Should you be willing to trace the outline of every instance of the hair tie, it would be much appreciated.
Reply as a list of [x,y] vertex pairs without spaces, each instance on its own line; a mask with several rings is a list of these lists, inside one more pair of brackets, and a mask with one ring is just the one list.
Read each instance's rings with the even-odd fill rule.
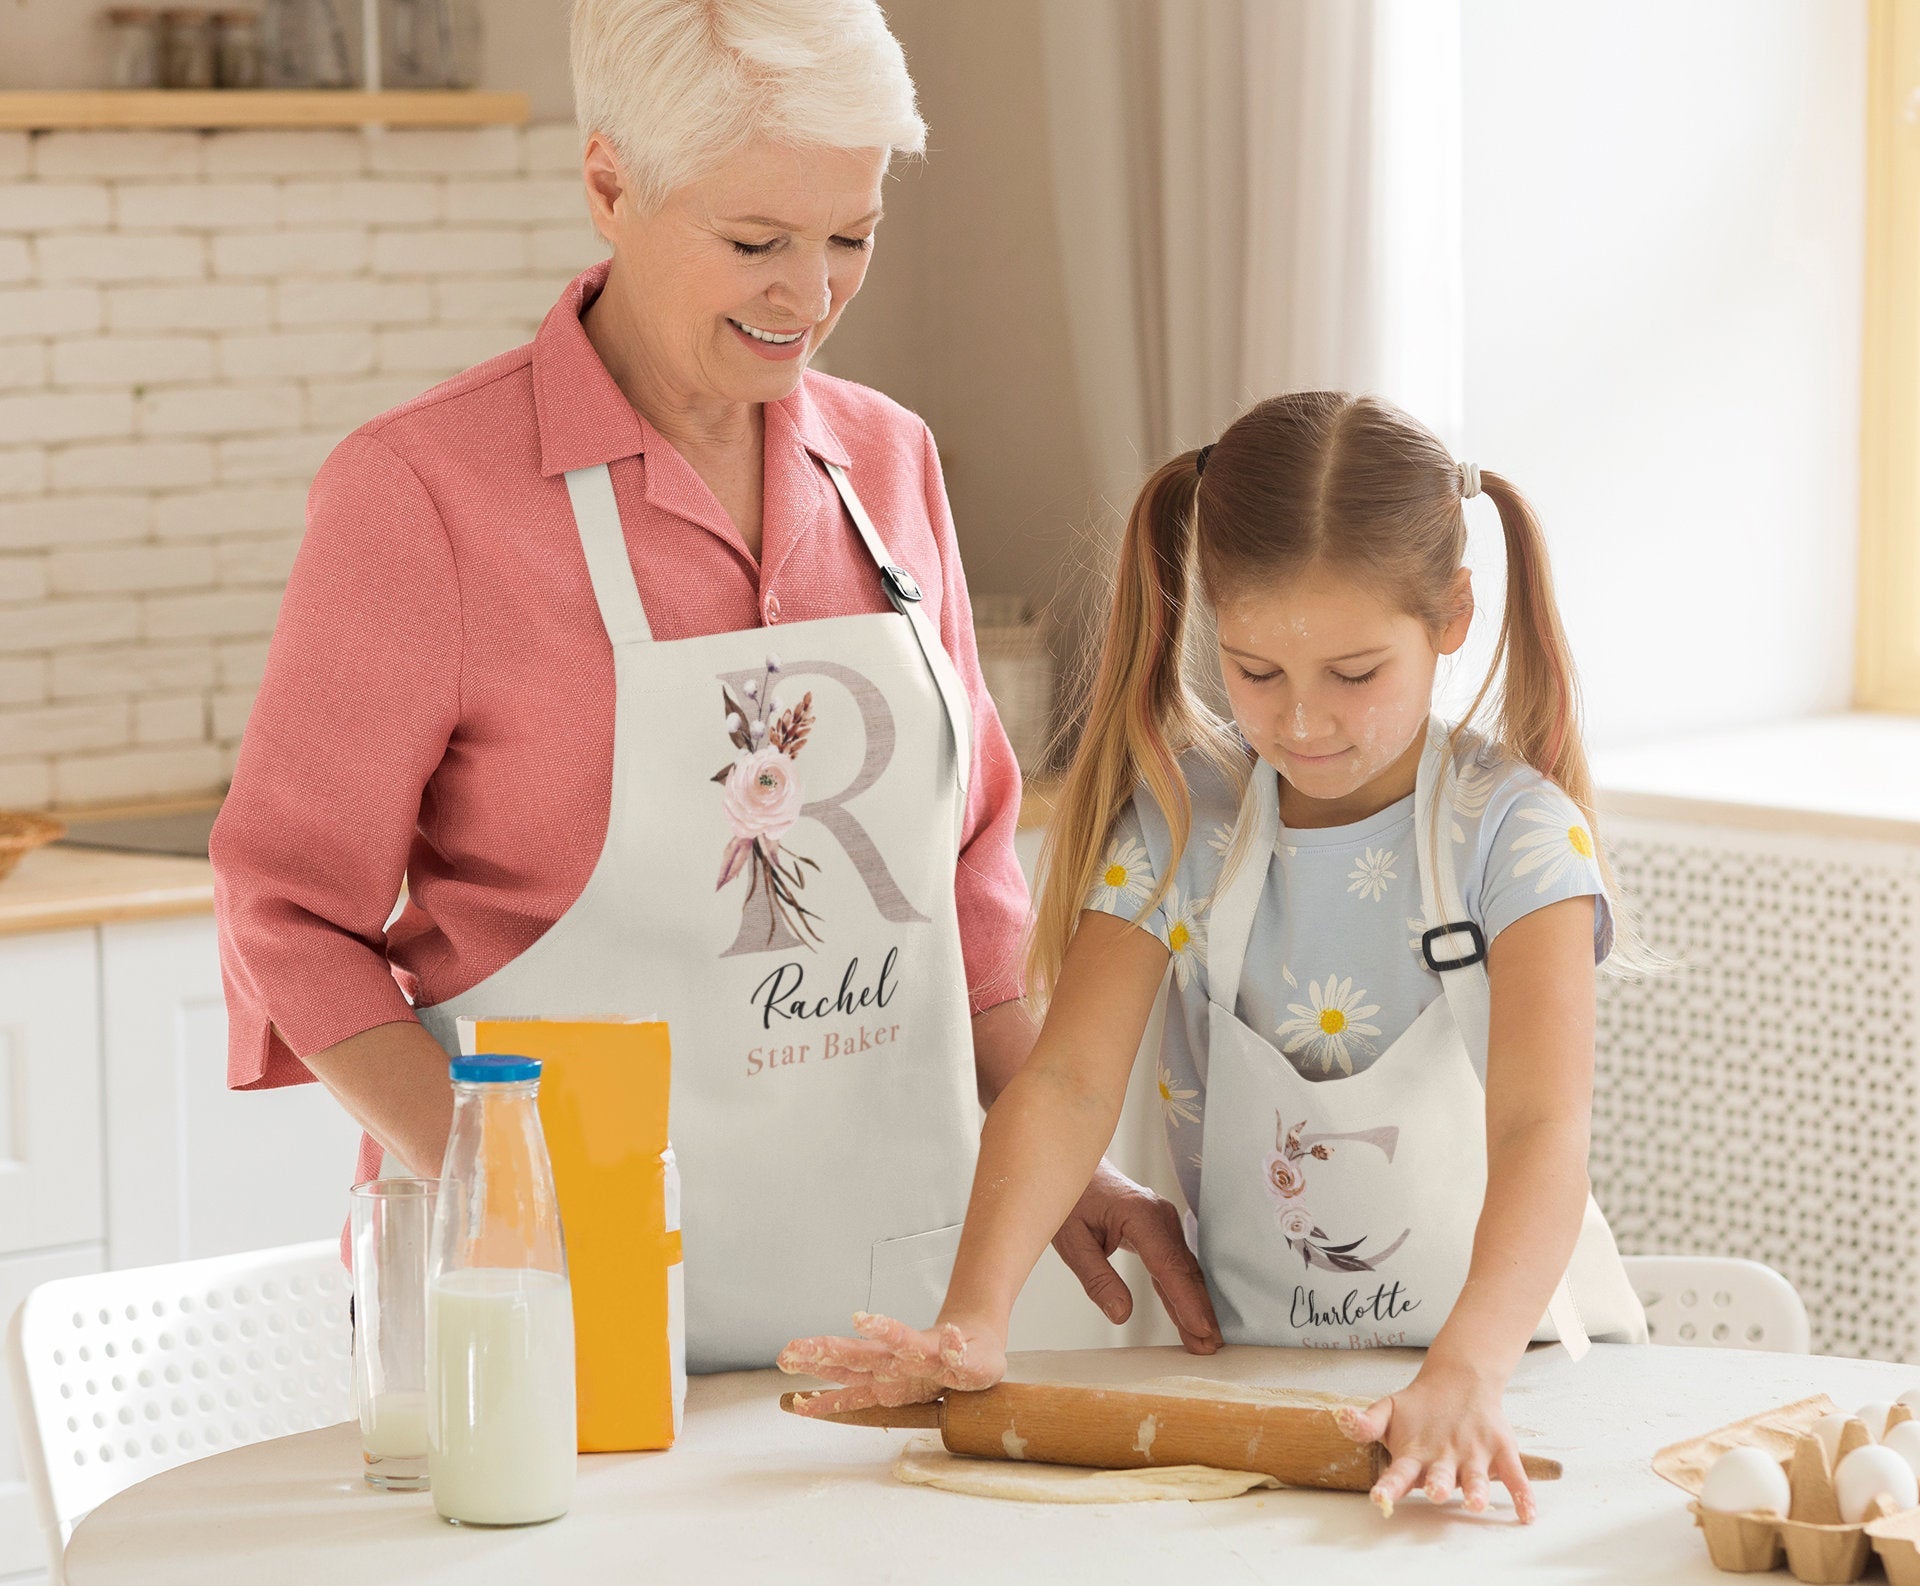
[[1195,463],[1196,477],[1203,475],[1208,460],[1213,448],[1213,443],[1209,443],[1199,448],[1196,454]]
[[1471,499],[1481,493],[1481,479],[1479,465],[1469,462],[1464,462],[1459,465],[1461,480],[1461,494],[1463,499]]

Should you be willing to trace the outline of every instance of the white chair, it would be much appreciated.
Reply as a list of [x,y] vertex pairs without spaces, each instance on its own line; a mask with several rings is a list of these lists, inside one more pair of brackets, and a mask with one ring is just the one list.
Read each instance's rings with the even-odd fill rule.
[[1629,1280],[1645,1308],[1651,1341],[1656,1344],[1808,1353],[1811,1341],[1807,1309],[1788,1279],[1762,1263],[1735,1258],[1683,1256],[1627,1256],[1622,1258]]
[[46,1538],[52,1586],[61,1586],[63,1552],[74,1526],[92,1508],[142,1479],[210,1453],[348,1419],[354,1414],[350,1365],[349,1280],[341,1265],[339,1240],[329,1239],[275,1249],[52,1281],[32,1290],[11,1319],[7,1344],[11,1386],[25,1464]]

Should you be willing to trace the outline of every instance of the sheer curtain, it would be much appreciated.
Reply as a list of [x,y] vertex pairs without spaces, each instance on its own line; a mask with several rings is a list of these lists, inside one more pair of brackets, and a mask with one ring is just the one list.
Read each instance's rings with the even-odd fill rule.
[[1109,504],[1123,511],[1141,476],[1170,452],[1209,440],[1247,403],[1280,390],[1326,385],[1377,392],[1407,407],[1452,441],[1460,422],[1460,0],[1048,0],[1044,13],[1053,168],[1082,416]]

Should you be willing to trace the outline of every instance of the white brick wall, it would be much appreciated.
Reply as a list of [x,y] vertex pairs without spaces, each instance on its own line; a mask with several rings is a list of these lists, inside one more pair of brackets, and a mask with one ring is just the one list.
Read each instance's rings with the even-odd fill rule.
[[216,792],[230,773],[303,523],[306,486],[329,449],[358,424],[461,369],[529,339],[566,280],[605,252],[586,221],[572,127],[461,131],[0,134],[0,807],[63,807]]

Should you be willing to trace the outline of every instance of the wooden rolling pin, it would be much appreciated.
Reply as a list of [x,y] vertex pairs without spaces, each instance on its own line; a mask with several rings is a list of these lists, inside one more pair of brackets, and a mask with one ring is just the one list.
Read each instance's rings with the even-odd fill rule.
[[[893,1408],[873,1408],[811,1418],[847,1425],[938,1429],[949,1452],[1111,1470],[1190,1465],[1269,1475],[1289,1486],[1349,1491],[1370,1491],[1392,1459],[1383,1444],[1356,1444],[1341,1431],[1331,1409],[1079,1385],[1004,1382],[981,1392],[951,1392],[936,1401]],[[1522,1463],[1530,1480],[1558,1480],[1563,1470],[1557,1461],[1525,1454]],[[781,1408],[791,1411],[809,1394],[783,1394]]]

